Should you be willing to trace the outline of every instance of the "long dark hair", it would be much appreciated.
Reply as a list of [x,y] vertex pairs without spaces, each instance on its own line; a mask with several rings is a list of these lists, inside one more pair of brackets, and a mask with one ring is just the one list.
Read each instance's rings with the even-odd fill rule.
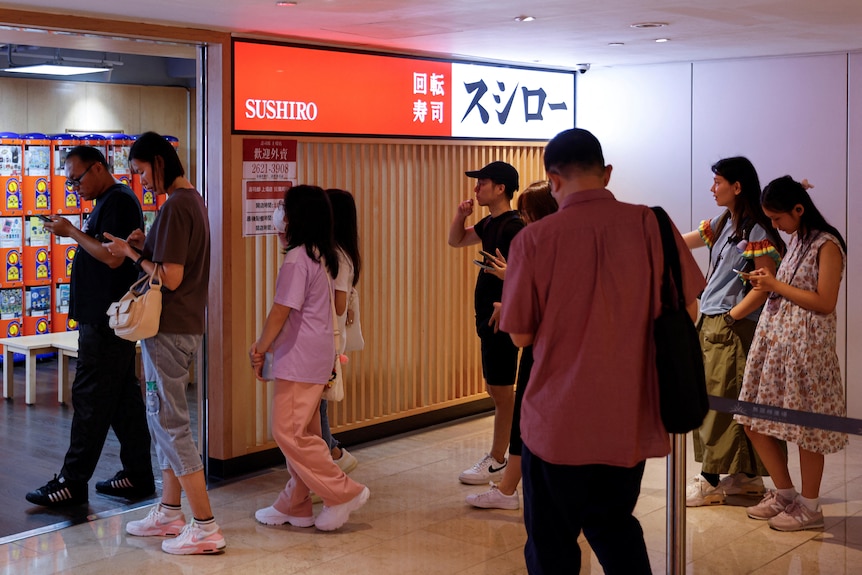
[[337,189],[326,189],[332,207],[335,243],[352,261],[354,273],[353,280],[353,287],[358,283],[361,267],[361,258],[359,248],[358,225],[357,211],[354,199],[351,193],[345,190]]
[[743,239],[755,224],[759,224],[764,230],[778,252],[783,256],[786,250],[785,244],[778,232],[773,228],[769,219],[763,212],[760,201],[761,189],[757,173],[752,163],[745,157],[737,156],[720,160],[711,166],[712,173],[722,177],[732,184],[739,182],[741,191],[736,197],[732,211],[732,219],[734,226],[733,238]]
[[[128,157],[129,161],[135,160],[150,163],[153,170],[153,178],[161,177],[164,190],[168,190],[176,179],[185,175],[185,171],[177,153],[172,144],[162,136],[151,131],[140,135],[131,146]],[[157,182],[153,182],[154,187]]]
[[317,263],[322,260],[333,278],[338,275],[338,261],[333,234],[333,224],[332,211],[328,197],[321,187],[310,185],[298,185],[290,188],[285,192],[284,203],[285,218],[287,223],[285,237],[288,249],[304,246],[308,256]]
[[781,213],[791,213],[798,204],[804,208],[800,220],[800,225],[796,233],[801,242],[811,231],[824,231],[834,236],[839,242],[845,254],[847,250],[846,244],[841,234],[835,227],[828,223],[816,207],[804,186],[799,182],[792,179],[788,174],[770,182],[764,189],[761,195],[761,203],[763,207],[771,211]]

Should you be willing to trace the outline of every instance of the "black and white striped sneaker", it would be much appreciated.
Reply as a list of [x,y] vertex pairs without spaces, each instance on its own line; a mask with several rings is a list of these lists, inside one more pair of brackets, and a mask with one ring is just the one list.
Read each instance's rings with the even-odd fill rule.
[[34,504],[49,507],[70,506],[84,504],[88,503],[88,487],[86,482],[77,482],[67,481],[61,476],[56,475],[47,484],[37,489],[26,494],[26,500]]
[[145,479],[133,479],[129,477],[125,470],[121,470],[110,479],[96,483],[96,491],[102,494],[133,499],[141,499],[154,494],[155,490],[155,486],[153,478]]

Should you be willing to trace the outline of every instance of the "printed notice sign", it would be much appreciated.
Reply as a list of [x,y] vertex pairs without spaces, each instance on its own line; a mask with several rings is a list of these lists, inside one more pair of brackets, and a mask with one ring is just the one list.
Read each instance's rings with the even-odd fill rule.
[[245,41],[233,41],[233,129],[242,132],[366,135],[414,137],[547,140],[563,130],[574,127],[574,102],[575,72],[475,64]]
[[296,183],[297,141],[274,138],[243,139],[243,160],[242,164],[243,174],[242,186],[243,200],[243,237],[275,234],[271,215],[279,203],[283,201],[285,191]]

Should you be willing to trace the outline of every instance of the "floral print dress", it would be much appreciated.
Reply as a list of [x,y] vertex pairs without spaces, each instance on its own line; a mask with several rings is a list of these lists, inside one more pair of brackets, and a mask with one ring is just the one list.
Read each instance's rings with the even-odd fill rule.
[[[839,416],[846,416],[844,390],[836,348],[837,311],[825,314],[805,309],[785,298],[773,294],[767,302],[756,329],[752,346],[749,353],[739,399],[761,405]],[[800,242],[797,235],[792,238],[790,249],[776,275],[778,280],[809,291],[816,290],[819,273],[819,250],[828,241],[841,245],[834,236],[825,232],[812,232],[812,236]],[[834,453],[844,448],[848,442],[847,434],[745,416],[735,415],[736,420],[760,433],[795,443],[806,450],[822,454]],[[842,275],[847,258],[842,251]]]

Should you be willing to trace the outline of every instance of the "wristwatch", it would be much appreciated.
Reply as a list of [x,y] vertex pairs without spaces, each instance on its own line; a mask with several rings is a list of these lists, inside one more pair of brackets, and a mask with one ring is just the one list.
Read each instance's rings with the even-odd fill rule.
[[737,320],[731,316],[729,312],[728,312],[723,315],[724,322],[725,322],[727,326],[731,326],[734,325]]

